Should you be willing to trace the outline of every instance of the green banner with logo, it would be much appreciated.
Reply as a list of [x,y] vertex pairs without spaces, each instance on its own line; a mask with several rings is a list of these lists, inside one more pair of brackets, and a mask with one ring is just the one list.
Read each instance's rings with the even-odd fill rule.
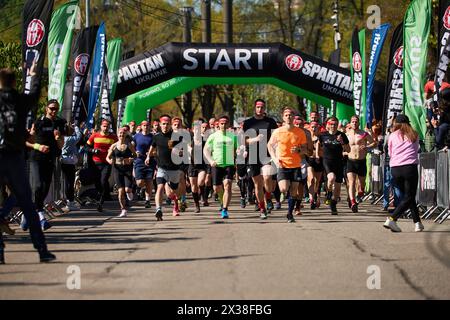
[[427,46],[430,29],[431,17],[432,9],[431,0],[414,0],[408,7],[404,20],[404,87],[403,104],[404,112],[409,118],[412,126],[419,134],[421,139],[424,138],[426,130],[426,111],[424,107],[424,90],[427,55]]
[[67,67],[70,56],[72,42],[73,32],[76,20],[79,15],[78,1],[72,1],[63,5],[53,12],[50,27],[48,42],[48,72],[49,76],[48,91],[48,100],[55,99],[60,103],[60,110],[62,110],[62,103],[63,101]]
[[118,38],[111,39],[107,43],[107,65],[109,77],[110,97],[110,101],[114,97],[117,84],[118,76],[118,71],[121,60],[122,52],[122,39]]

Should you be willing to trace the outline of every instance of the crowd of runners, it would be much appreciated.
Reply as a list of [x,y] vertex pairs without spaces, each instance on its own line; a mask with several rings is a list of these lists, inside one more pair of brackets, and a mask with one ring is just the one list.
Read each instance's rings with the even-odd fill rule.
[[[14,233],[6,218],[12,207],[19,205],[23,212],[21,228],[29,231],[42,263],[56,258],[47,249],[43,232],[52,226],[45,218],[45,200],[48,194],[56,161],[60,161],[64,176],[67,205],[66,210],[78,210],[81,203],[75,182],[80,163],[87,176],[94,179],[97,210],[102,213],[104,201],[110,199],[113,190],[117,191],[121,218],[126,217],[130,206],[142,206],[134,200],[142,200],[146,209],[153,210],[156,221],[163,221],[167,213],[177,217],[187,211],[199,213],[203,207],[216,206],[221,211],[217,216],[225,220],[234,214],[230,210],[234,182],[238,184],[240,195],[240,207],[254,206],[261,219],[266,220],[276,211],[285,212],[287,222],[291,223],[307,209],[314,210],[324,205],[329,206],[331,215],[337,215],[339,201],[356,213],[364,195],[366,176],[368,171],[366,158],[369,152],[385,151],[391,162],[392,172],[389,181],[393,180],[396,208],[383,225],[393,231],[401,231],[395,221],[408,209],[412,210],[416,231],[423,231],[423,226],[413,205],[417,188],[418,138],[407,117],[400,115],[389,123],[388,130],[392,131],[391,138],[382,140],[382,133],[374,129],[361,130],[358,116],[354,115],[346,126],[333,115],[320,124],[318,112],[311,112],[308,123],[291,107],[284,107],[278,121],[268,116],[264,99],[257,99],[254,104],[254,115],[233,128],[227,115],[209,119],[197,119],[191,128],[186,128],[180,118],[163,115],[153,122],[143,121],[137,125],[134,121],[122,126],[114,133],[110,122],[102,119],[99,130],[80,129],[57,116],[60,106],[56,100],[49,100],[44,115],[36,120],[30,130],[25,130],[26,105],[34,105],[36,87],[27,96],[16,93],[14,75],[8,68],[0,71],[0,82],[2,113],[6,107],[20,111],[17,121],[2,129],[1,161],[2,213],[0,220],[1,232]],[[383,210],[388,211],[391,184],[386,186],[387,194]],[[25,172],[24,149],[28,150],[29,176]],[[345,183],[348,199],[341,199],[341,187]],[[4,262],[2,240],[0,244],[1,262]],[[168,205],[172,206],[172,213],[164,211]],[[187,204],[188,196],[193,200]]]

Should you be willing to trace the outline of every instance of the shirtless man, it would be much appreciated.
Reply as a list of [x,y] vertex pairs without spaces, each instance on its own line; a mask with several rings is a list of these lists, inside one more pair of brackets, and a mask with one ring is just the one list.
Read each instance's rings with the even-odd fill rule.
[[349,142],[350,150],[348,154],[347,168],[348,190],[352,212],[358,212],[358,203],[356,200],[356,190],[357,188],[356,184],[358,179],[358,197],[362,197],[364,193],[367,170],[366,163],[367,149],[375,146],[376,144],[370,134],[364,131],[359,129],[359,117],[355,115],[351,117],[350,126],[346,133]]

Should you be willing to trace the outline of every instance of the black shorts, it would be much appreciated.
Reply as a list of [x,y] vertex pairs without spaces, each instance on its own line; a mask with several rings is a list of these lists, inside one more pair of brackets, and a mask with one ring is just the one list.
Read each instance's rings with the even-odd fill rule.
[[206,167],[206,173],[210,175],[212,171],[212,167],[211,166],[207,164]]
[[212,170],[212,182],[214,186],[222,185],[224,180],[232,180],[234,179],[235,171],[236,171],[234,166],[229,166],[227,167],[212,167],[211,172]]
[[344,171],[343,160],[341,159],[325,159],[324,157],[323,162],[323,166],[327,175],[330,173],[334,173],[336,177],[336,182],[338,183],[342,183],[344,178]]
[[311,168],[312,168],[314,172],[323,172],[324,170],[323,163],[323,159],[321,158],[319,158],[319,163],[318,161],[317,163],[315,158],[308,158],[308,163]]
[[202,171],[206,171],[206,165],[190,165],[189,168],[189,172],[188,170],[189,177],[198,177],[199,172]]
[[367,171],[366,160],[367,159],[357,160],[348,159],[347,162],[346,172],[348,173],[352,173],[356,174],[361,177],[365,177],[367,175]]
[[291,182],[304,182],[304,180],[302,177],[301,168],[278,168],[277,181],[287,180]]
[[250,177],[255,177],[261,175],[261,169],[263,165],[259,164],[250,164],[252,165],[247,165],[247,170],[249,178]]
[[113,175],[114,181],[118,188],[131,188],[133,181],[132,172],[133,166],[129,165],[131,166],[115,166],[113,170]]
[[247,165],[237,165],[237,173],[240,178],[244,178],[246,175],[247,177],[248,169]]

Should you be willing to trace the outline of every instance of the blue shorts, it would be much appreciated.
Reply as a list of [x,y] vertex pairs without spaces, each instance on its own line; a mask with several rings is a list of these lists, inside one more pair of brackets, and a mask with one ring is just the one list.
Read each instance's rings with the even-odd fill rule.
[[135,179],[138,180],[152,180],[154,175],[155,168],[154,168],[151,163],[150,166],[145,165],[145,161],[139,158],[138,158],[134,160]]

